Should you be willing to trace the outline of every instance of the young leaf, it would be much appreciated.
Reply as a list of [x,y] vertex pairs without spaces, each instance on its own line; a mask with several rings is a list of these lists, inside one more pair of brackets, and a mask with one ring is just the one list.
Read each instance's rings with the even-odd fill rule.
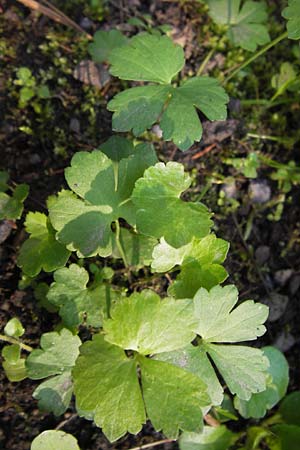
[[88,50],[93,60],[97,63],[110,62],[110,56],[112,51],[117,48],[123,47],[127,42],[127,38],[118,30],[110,30],[108,31],[98,30],[94,35],[92,43],[88,45]]
[[102,428],[103,432],[111,442],[117,440],[127,432],[137,435],[146,419],[143,401],[137,375],[137,364],[135,360],[127,358],[123,350],[106,342],[102,335],[94,335],[93,340],[82,345],[73,373],[77,409],[81,415],[94,420],[97,425]]
[[102,321],[106,314],[107,303],[109,303],[117,298],[117,294],[107,286],[102,283],[91,287],[87,289],[87,284],[89,280],[88,272],[83,268],[75,264],[71,264],[68,268],[64,268],[57,270],[54,274],[54,280],[47,295],[47,299],[54,305],[59,308],[59,314],[63,320],[66,326],[72,328],[77,326],[81,323],[85,322],[87,326],[98,327],[102,326]]
[[8,336],[9,336],[17,338],[21,337],[24,334],[25,330],[18,318],[14,317],[15,318],[10,319],[5,326],[4,331],[4,333]]
[[250,300],[246,301],[231,311],[238,299],[238,294],[235,286],[227,286],[223,288],[215,285],[209,292],[201,287],[194,297],[195,308],[194,313],[198,325],[193,330],[202,337],[201,348],[209,354],[232,393],[236,393],[242,400],[249,400],[252,393],[263,392],[266,388],[266,371],[269,365],[269,361],[263,354],[261,350],[244,346],[224,345],[219,345],[219,342],[232,343],[247,340],[253,340],[262,335],[265,331],[263,324],[267,318],[268,309],[265,305],[257,304]]
[[207,342],[228,342],[233,343],[242,341],[253,340],[264,334],[266,330],[263,324],[266,320],[268,316],[268,307],[259,303],[254,303],[253,300],[246,300],[232,311],[238,300],[238,292],[234,285],[222,287],[216,286],[209,291],[201,288],[194,297],[195,311],[195,316],[198,321],[195,331]]
[[205,348],[212,359],[218,370],[224,379],[231,393],[235,394],[243,400],[249,400],[252,393],[263,392],[266,388],[266,371],[269,365],[269,361],[263,354],[261,350],[255,348],[243,346],[205,344]]
[[242,400],[237,397],[234,400],[234,406],[244,418],[248,418],[252,417],[257,419],[265,416],[266,412],[278,403],[285,394],[286,392],[289,380],[289,369],[288,364],[283,354],[277,349],[273,347],[264,347],[263,350],[264,355],[268,358],[270,365],[267,372],[271,375],[267,381],[267,387],[265,391],[258,393],[254,393],[248,401]]
[[78,447],[77,441],[73,436],[69,434],[59,430],[47,430],[38,435],[33,441],[31,445],[31,450],[80,450],[79,445]]
[[33,277],[37,275],[42,269],[46,272],[51,272],[60,267],[64,266],[69,258],[70,252],[60,243],[55,240],[55,232],[46,215],[38,212],[29,212],[26,217],[25,225],[26,231],[31,235],[23,244],[20,250],[18,260],[18,264],[26,275]]
[[[15,220],[20,218],[22,214],[23,210],[23,201],[27,198],[29,191],[29,186],[26,184],[19,184],[14,190],[12,196],[10,196],[4,192],[0,192],[0,220],[7,219]],[[2,184],[3,189],[5,186],[5,181]],[[2,180],[6,180],[4,176]]]
[[288,6],[283,10],[282,15],[288,21],[287,24],[288,35],[289,39],[297,40],[300,39],[300,5],[299,0],[289,0],[288,2]]
[[190,344],[182,349],[177,349],[176,351],[163,353],[155,356],[156,360],[168,362],[168,363],[179,367],[196,375],[199,379],[207,385],[207,393],[209,396],[213,405],[220,405],[223,400],[223,389],[209,360],[203,346],[194,346]]
[[133,191],[132,198],[137,210],[136,217],[136,222],[138,231],[145,235],[160,238],[164,237],[169,244],[175,247],[180,247],[191,241],[193,237],[202,238],[208,234],[211,225],[210,214],[205,206],[200,203],[188,203],[180,199],[181,193],[187,189],[191,183],[190,177],[184,173],[183,165],[175,162],[168,162],[167,164],[159,163],[145,171],[143,178],[138,180]]
[[140,33],[129,40],[129,43],[124,47],[115,49],[110,56],[111,69],[110,70],[111,74],[125,80],[147,81],[162,84],[170,84],[173,78],[184,66],[184,53],[182,47],[173,43],[171,39],[166,36],[158,36],[145,33]]
[[[127,263],[131,266],[139,268],[150,265],[152,258],[153,247],[157,244],[157,240],[153,238],[132,232],[125,228],[120,228],[120,242],[124,251]],[[116,244],[115,236],[113,236],[113,247],[112,256],[116,258],[121,258],[119,250]]]
[[163,85],[135,87],[124,91],[115,96],[108,105],[108,109],[114,112],[113,119],[113,129],[117,131],[127,131],[132,130],[137,137],[161,118],[160,123],[164,140],[172,140],[182,150],[186,150],[196,141],[200,141],[202,134],[202,127],[196,109],[197,108],[205,114],[209,120],[225,120],[227,113],[226,105],[229,99],[225,91],[215,79],[207,77],[194,77],[184,82],[181,86],[176,88],[170,85]]
[[53,377],[40,384],[33,394],[34,398],[39,399],[39,406],[43,409],[58,415],[62,414],[68,407],[71,399],[73,389],[71,375],[71,371],[79,354],[79,348],[81,342],[78,336],[74,336],[68,329],[62,329],[59,333],[53,332],[43,334],[40,341],[41,349],[35,350],[29,355],[26,361],[26,366],[29,378],[36,380],[49,377]]
[[27,373],[25,365],[25,359],[21,357],[21,350],[19,344],[15,344],[3,347],[2,352],[2,357],[4,360],[2,363],[4,371],[9,381],[13,382],[17,382],[21,381],[27,377]]
[[169,288],[169,294],[177,298],[192,298],[201,286],[208,289],[224,281],[227,277],[227,272],[220,264],[225,261],[229,246],[228,242],[217,238],[213,233],[200,240],[194,239],[188,244],[178,249],[172,247],[162,238],[160,242],[154,249],[153,256],[152,269],[159,271],[168,271],[176,265],[181,265],[182,269],[175,282]]
[[143,357],[139,357],[139,361],[142,375],[141,379],[144,399],[147,415],[151,421],[156,430],[161,430],[168,438],[177,439],[179,431],[179,429],[189,431],[201,431],[202,427],[202,416],[201,407],[207,406],[210,403],[210,399],[206,393],[206,385],[196,376],[175,366],[162,362]]
[[221,425],[216,427],[206,426],[203,429],[202,433],[199,434],[195,433],[190,433],[184,432],[180,437],[179,442],[179,446],[180,450],[228,450],[235,440],[235,436],[225,425]]
[[156,156],[152,146],[145,144],[141,144],[135,147],[135,152],[127,158],[123,159],[117,164],[109,159],[105,154],[99,151],[76,153],[72,159],[71,166],[66,170],[65,175],[69,186],[78,196],[76,196],[69,191],[63,191],[50,207],[50,217],[54,227],[57,231],[57,238],[68,246],[69,250],[77,250],[79,256],[92,256],[98,253],[102,256],[109,256],[112,251],[112,236],[111,223],[121,217],[125,219],[131,226],[136,224],[135,210],[130,197],[136,180],[143,175],[145,169],[156,162]]
[[129,297],[122,299],[111,308],[111,319],[105,320],[104,325],[105,339],[111,343],[119,346],[124,349],[133,350],[145,355],[170,351],[183,347],[192,341],[195,335],[191,330],[194,324],[192,304],[190,300],[185,300],[175,301],[169,297],[163,300],[153,291],[147,290],[140,293],[134,293]]
[[212,19],[218,24],[227,25],[228,27],[228,38],[233,44],[249,51],[255,51],[259,45],[264,45],[270,41],[270,37],[265,23],[267,20],[266,6],[264,2],[258,2],[250,0],[245,0],[241,6],[241,0],[207,0],[210,9],[209,13]]

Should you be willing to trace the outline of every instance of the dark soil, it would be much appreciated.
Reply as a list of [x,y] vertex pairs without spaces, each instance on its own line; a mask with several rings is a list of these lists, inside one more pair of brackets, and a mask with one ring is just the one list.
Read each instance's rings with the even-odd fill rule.
[[[57,192],[64,184],[63,170],[68,164],[75,151],[93,149],[111,135],[111,116],[105,107],[107,101],[120,87],[119,81],[110,80],[109,89],[98,90],[92,86],[85,86],[71,75],[78,62],[86,57],[87,42],[76,32],[53,22],[44,16],[36,16],[18,2],[4,0],[0,5],[0,19],[1,39],[10,49],[0,64],[0,168],[8,170],[13,183],[29,183],[31,192],[25,203],[25,211],[46,211],[46,198]],[[243,299],[264,300],[274,293],[288,296],[289,300],[286,310],[281,312],[277,320],[268,324],[266,335],[259,340],[259,345],[276,345],[284,351],[290,366],[290,390],[300,389],[300,331],[299,327],[300,305],[300,190],[295,188],[288,194],[281,220],[272,222],[266,217],[273,208],[252,203],[248,196],[249,180],[237,175],[237,191],[240,207],[233,212],[217,205],[221,185],[213,183],[202,200],[215,212],[215,228],[217,235],[231,242],[231,249],[225,266],[230,274],[228,281],[237,284]],[[0,375],[0,448],[7,450],[28,450],[34,437],[44,430],[58,428],[75,435],[82,450],[98,450],[127,449],[162,439],[162,435],[155,432],[148,424],[138,436],[128,436],[114,444],[109,444],[99,428],[76,415],[73,407],[61,418],[40,412],[31,396],[37,382],[27,380],[17,383],[9,383],[1,370]],[[118,25],[129,34],[138,31],[125,23],[131,15],[151,14],[155,25],[167,23],[173,27],[175,39],[184,44],[187,58],[187,71],[196,71],[207,50],[196,43],[208,37],[201,33],[206,19],[198,14],[197,2],[182,2],[182,7],[176,2],[134,0],[126,2],[112,1],[102,23],[90,18],[88,32],[92,34],[99,26],[111,28]],[[229,155],[241,156],[251,150],[251,141],[246,149],[242,141],[250,124],[245,120],[248,116],[245,110],[235,114],[236,101],[232,103],[231,120],[225,123],[217,130],[206,127],[203,142],[182,155],[173,145],[157,141],[155,145],[162,160],[177,160],[184,163],[187,169],[193,171],[195,182],[188,194],[192,199],[197,197],[215,171],[229,177],[234,174],[222,161]],[[18,249],[26,237],[20,220],[15,224],[9,224],[10,234],[0,246],[0,325],[2,330],[9,318],[16,316],[21,319],[26,330],[24,341],[37,347],[41,333],[52,330],[58,320],[57,316],[38,307],[31,288],[19,289],[20,271],[16,264]],[[51,102],[51,111],[38,114],[29,106],[21,110],[18,106],[18,89],[13,83],[16,68],[28,66],[39,79],[41,69],[48,71],[55,69],[58,74],[47,82],[55,94]],[[259,150],[281,162],[297,158],[296,149],[289,151],[277,144],[258,142]],[[76,7],[64,10],[64,1],[52,2],[61,8],[78,23],[84,23],[83,1],[71,0]],[[276,200],[278,193],[277,185],[269,179],[270,169],[262,167],[257,178],[270,186],[272,199]],[[55,51],[43,52],[41,46],[49,33],[56,35],[59,44]],[[298,122],[292,114],[285,132],[288,136]],[[250,235],[246,240],[243,236],[250,215],[252,219]],[[199,158],[192,158],[199,152],[216,143],[215,147]],[[29,123],[33,134],[25,134],[19,128]],[[279,270],[290,270],[288,280],[280,278]],[[177,449],[176,442],[156,448]],[[61,57],[66,59],[61,65],[53,60]],[[41,281],[52,280],[45,274],[40,277]],[[276,128],[261,131],[276,134]],[[60,146],[64,148],[63,154],[54,150]],[[57,84],[58,77],[66,80],[61,85]],[[89,110],[83,107],[90,104]]]

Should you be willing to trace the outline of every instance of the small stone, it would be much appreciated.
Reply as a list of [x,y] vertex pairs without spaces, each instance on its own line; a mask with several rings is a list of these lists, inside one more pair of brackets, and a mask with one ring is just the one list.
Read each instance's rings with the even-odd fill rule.
[[289,285],[289,291],[291,295],[295,295],[298,291],[300,287],[300,275],[298,275],[291,278]]
[[157,125],[155,125],[152,127],[152,131],[158,138],[162,138],[163,133],[159,125],[155,124]]
[[264,297],[266,298],[262,299],[262,303],[266,304],[269,308],[269,312],[268,321],[270,322],[274,322],[278,320],[284,313],[287,307],[289,300],[288,296],[280,294],[276,292],[272,292],[269,297]]
[[257,248],[255,251],[255,258],[258,264],[261,265],[262,265],[267,262],[270,257],[270,247],[268,246],[263,245],[258,247]]
[[296,340],[292,334],[287,332],[288,333],[282,332],[277,338],[274,343],[274,346],[283,352],[287,352],[296,342]]
[[71,118],[69,126],[70,130],[71,131],[77,134],[80,134],[80,123],[78,119],[76,118]]
[[30,164],[35,165],[40,164],[41,162],[41,158],[39,154],[35,153],[29,156],[29,158]]
[[237,196],[237,190],[235,182],[226,184],[228,183],[222,185],[222,189],[225,194],[226,197],[229,198],[236,198]]
[[266,181],[261,181],[255,180],[257,181],[251,181],[249,187],[249,195],[253,202],[254,203],[258,203],[260,204],[265,203],[269,201],[271,197],[271,189],[269,185],[268,185]]
[[80,26],[84,29],[86,30],[90,30],[93,26],[94,25],[92,21],[88,18],[87,17],[83,17],[80,22]]
[[4,220],[0,222],[0,244],[4,242],[9,236],[11,232],[14,227],[14,222],[10,220]]
[[275,282],[280,286],[284,286],[288,281],[291,277],[293,273],[293,270],[291,269],[283,269],[275,272],[274,277]]

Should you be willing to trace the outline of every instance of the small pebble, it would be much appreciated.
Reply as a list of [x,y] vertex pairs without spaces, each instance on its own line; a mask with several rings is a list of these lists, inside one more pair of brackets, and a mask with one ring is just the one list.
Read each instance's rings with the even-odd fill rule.
[[80,21],[80,25],[83,29],[88,30],[92,28],[93,27],[93,23],[89,18],[85,17],[83,17]]
[[295,295],[298,291],[300,287],[300,275],[298,275],[291,278],[289,285],[289,291],[291,295]]
[[262,265],[267,262],[270,257],[270,247],[268,246],[263,245],[258,247],[257,248],[255,251],[255,258],[258,264],[261,265]]
[[155,125],[152,127],[152,131],[158,138],[162,138],[163,133],[159,125],[155,124],[157,125]]
[[283,269],[275,272],[274,277],[275,282],[280,286],[284,286],[289,280],[291,277],[293,273],[293,270],[291,269]]
[[274,346],[283,352],[287,352],[296,342],[295,338],[294,337],[291,333],[288,333],[282,332],[277,338],[274,343]]
[[225,194],[226,197],[229,198],[236,198],[237,196],[237,190],[235,182],[231,183],[225,184],[222,185],[222,189]]
[[265,203],[269,201],[271,197],[271,189],[269,185],[264,181],[259,181],[255,180],[257,181],[251,181],[249,187],[249,195],[253,202],[254,203],[258,203],[260,204]]
[[284,313],[287,307],[289,300],[288,296],[280,294],[276,292],[272,292],[269,297],[264,297],[266,298],[262,299],[262,303],[266,304],[269,308],[269,312],[268,321],[270,322],[274,322],[278,320]]

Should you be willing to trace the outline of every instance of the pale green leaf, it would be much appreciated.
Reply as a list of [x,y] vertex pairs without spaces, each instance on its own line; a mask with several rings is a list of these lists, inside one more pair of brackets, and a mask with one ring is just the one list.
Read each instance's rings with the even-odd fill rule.
[[62,244],[56,241],[55,236],[55,232],[45,214],[37,212],[29,212],[26,217],[25,225],[26,231],[31,235],[23,244],[20,250],[18,260],[18,264],[26,275],[33,277],[37,275],[42,269],[46,272],[51,272],[65,265],[69,257],[70,253]]
[[76,398],[76,406],[80,413],[88,418],[93,418],[96,424],[102,428],[103,432],[111,442],[117,440],[127,432],[137,435],[146,419],[143,401],[137,374],[137,364],[135,360],[127,358],[123,350],[106,342],[102,335],[94,335],[93,341],[84,343],[80,350],[81,354],[77,360],[73,370],[74,386]]
[[143,175],[145,169],[157,161],[153,147],[146,144],[141,144],[135,147],[135,152],[127,158],[122,159],[117,165],[103,153],[99,151],[88,152],[79,152],[75,154],[71,162],[71,166],[66,171],[65,175],[69,186],[77,196],[68,191],[63,191],[50,207],[50,215],[54,228],[58,231],[57,238],[71,250],[77,250],[79,256],[92,256],[98,253],[102,256],[109,256],[112,251],[112,236],[111,223],[120,218],[125,219],[129,224],[134,225],[136,220],[135,209],[131,200],[131,194],[136,180]]
[[[131,266],[138,268],[149,265],[152,261],[152,254],[154,246],[157,244],[157,240],[153,238],[132,232],[125,228],[120,228],[120,242],[122,246],[126,259],[127,263]],[[112,256],[116,258],[120,258],[121,256],[115,240],[115,235],[113,238],[113,249]]]
[[288,20],[287,24],[288,36],[291,39],[296,40],[300,39],[300,4],[299,0],[289,0],[288,2],[288,6],[283,10],[282,14],[284,18]]
[[208,426],[204,426],[202,433],[188,433],[186,432],[182,434],[179,440],[179,446],[180,450],[228,450],[235,439],[234,434],[224,425],[214,427]]
[[300,426],[300,391],[294,391],[285,397],[281,404],[280,403],[279,411],[284,421],[285,422],[290,425],[295,425]]
[[5,326],[4,331],[4,333],[8,336],[9,336],[17,338],[21,337],[24,334],[25,330],[18,318],[14,317],[15,318],[10,319]]
[[139,136],[156,122],[161,114],[171,89],[169,85],[152,85],[148,86],[139,86],[128,89],[117,94],[108,104],[108,110],[114,112],[112,120],[112,126],[113,130],[121,132],[132,130],[135,136]]
[[37,387],[33,393],[33,397],[38,401],[38,406],[41,411],[52,412],[56,416],[62,415],[65,412],[69,405],[72,397],[73,389],[73,385],[70,371],[66,371],[61,374],[51,378],[43,382]]
[[70,371],[74,365],[74,364],[79,353],[79,347],[81,344],[80,338],[73,335],[68,329],[63,329],[59,332],[51,332],[43,334],[40,341],[41,350],[40,348],[31,352],[26,361],[26,365],[29,378],[36,380]]
[[273,347],[264,347],[263,350],[264,355],[268,358],[270,365],[268,369],[268,372],[270,376],[267,382],[267,387],[265,391],[256,394],[254,393],[248,401],[242,400],[236,397],[234,401],[235,408],[237,409],[244,418],[259,418],[264,417],[268,410],[272,408],[279,402],[286,392],[289,380],[289,369],[288,364],[283,354],[277,349]]
[[21,381],[27,377],[27,373],[25,365],[25,359],[21,357],[21,350],[19,344],[14,344],[7,346],[3,347],[2,352],[2,356],[4,360],[2,364],[5,374],[10,382],[17,382]]
[[68,407],[72,396],[73,386],[71,376],[71,371],[79,354],[79,348],[81,341],[79,337],[73,335],[68,329],[63,329],[59,332],[50,332],[42,335],[40,343],[41,348],[31,352],[26,361],[26,365],[28,377],[35,380],[50,377],[36,388],[32,396],[37,399],[39,405],[43,411],[53,412],[56,415],[63,414]]
[[258,337],[263,335],[266,330],[263,324],[266,320],[268,316],[268,306],[259,303],[255,303],[251,300],[245,301],[232,311],[238,300],[238,292],[234,285],[224,287],[218,286],[213,287],[209,292],[203,288],[199,289],[194,298],[195,310],[195,316],[198,321],[195,331],[207,342],[230,342],[232,343],[241,341],[254,340]]
[[266,380],[267,376],[266,371],[269,366],[269,362],[261,350],[255,348],[243,346],[225,345],[205,344],[205,349],[209,354],[232,394],[237,394],[240,399],[249,400],[252,393],[256,393],[264,391],[266,388]]
[[18,219],[21,217],[23,210],[23,201],[27,198],[29,191],[29,186],[26,184],[19,184],[13,191],[12,196],[10,196],[4,192],[0,192],[0,220],[7,219],[13,220]]
[[87,288],[87,284],[89,280],[89,274],[84,268],[72,263],[68,268],[64,268],[57,270],[54,274],[54,281],[51,285],[47,297],[51,304],[59,308],[59,314],[67,327],[75,327],[84,322],[87,326],[98,327],[102,325],[103,318],[107,313],[107,304],[113,301],[117,298],[117,294],[107,285],[100,283]]
[[191,250],[194,241],[183,246],[178,248],[174,248],[166,242],[164,238],[161,238],[159,243],[154,247],[152,256],[153,258],[151,265],[152,270],[156,272],[167,272],[177,265],[182,265],[184,258],[188,255]]
[[111,74],[125,80],[131,80],[155,82],[162,84],[169,84],[173,78],[184,66],[184,53],[182,47],[173,43],[173,42],[168,36],[159,36],[145,33],[141,33],[131,38],[126,46],[121,48],[117,48],[110,54]]
[[167,164],[159,163],[152,167],[146,170],[143,177],[137,181],[132,196],[133,201],[137,209],[137,230],[143,234],[158,238],[164,237],[169,244],[175,247],[180,247],[191,241],[193,237],[202,238],[208,234],[211,225],[210,214],[205,206],[200,203],[189,203],[180,199],[181,193],[187,189],[191,183],[190,177],[184,173],[184,166],[175,162],[168,162]]
[[176,301],[170,298],[162,300],[154,291],[146,290],[139,293],[135,293],[128,297],[122,299],[111,308],[111,319],[105,320],[104,325],[105,339],[111,343],[128,350],[134,350],[145,355],[171,351],[183,347],[192,341],[195,335],[191,330],[194,325],[194,321],[192,304],[190,300],[184,300]]
[[139,357],[139,362],[142,374],[141,380],[145,405],[148,416],[156,430],[161,430],[168,438],[177,439],[179,430],[194,431],[200,431],[202,427],[202,416],[201,407],[208,405],[211,401],[206,393],[206,385],[196,376],[189,372],[167,363],[142,357]]
[[210,9],[209,14],[216,23],[228,26],[228,36],[234,45],[239,46],[246,50],[255,51],[259,45],[264,45],[270,41],[270,37],[267,28],[265,24],[268,18],[265,3],[251,0],[247,0],[242,3],[241,0],[207,0]]
[[112,51],[117,48],[122,47],[127,43],[127,38],[118,30],[111,30],[107,31],[99,30],[94,34],[92,43],[88,45],[88,50],[94,61],[98,63],[106,62],[110,62],[110,56]]
[[79,445],[78,447],[77,441],[73,436],[60,430],[47,430],[38,435],[33,441],[31,445],[31,450],[80,450]]
[[223,389],[208,358],[203,346],[198,346],[188,345],[188,346],[172,352],[162,353],[154,357],[158,360],[164,361],[177,366],[194,374],[207,385],[207,393],[209,396],[213,405],[220,405],[223,400]]

